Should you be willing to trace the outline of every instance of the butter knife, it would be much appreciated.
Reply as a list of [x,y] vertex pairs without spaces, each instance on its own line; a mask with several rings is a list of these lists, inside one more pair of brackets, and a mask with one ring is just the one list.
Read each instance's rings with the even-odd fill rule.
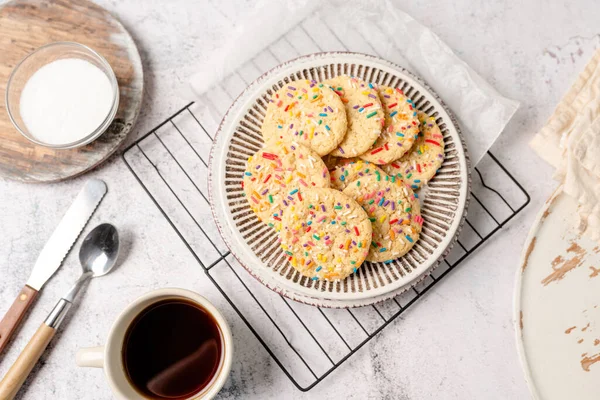
[[39,255],[28,281],[19,294],[0,322],[0,355],[4,349],[22,321],[28,310],[33,303],[42,287],[51,276],[57,271],[68,252],[77,239],[93,213],[107,191],[106,185],[102,180],[92,179],[87,182],[61,220]]

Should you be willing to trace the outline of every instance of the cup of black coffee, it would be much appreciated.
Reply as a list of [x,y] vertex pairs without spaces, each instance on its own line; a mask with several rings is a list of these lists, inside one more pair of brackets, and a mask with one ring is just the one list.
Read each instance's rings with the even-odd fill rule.
[[213,398],[225,383],[231,367],[233,346],[229,327],[220,312],[205,298],[191,291],[173,288],[156,290],[142,296],[129,305],[119,316],[110,330],[106,346],[81,349],[77,354],[77,365],[104,368],[112,390],[120,399],[174,399],[181,400],[200,399],[204,400]]

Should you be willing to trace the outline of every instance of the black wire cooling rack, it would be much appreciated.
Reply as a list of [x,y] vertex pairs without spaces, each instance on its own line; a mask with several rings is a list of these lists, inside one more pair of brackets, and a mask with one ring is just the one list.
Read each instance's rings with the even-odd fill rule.
[[388,301],[371,306],[351,309],[323,309],[294,302],[271,291],[250,277],[232,256],[220,238],[208,206],[207,183],[208,155],[215,131],[205,125],[198,104],[190,103],[127,148],[122,156],[127,166],[207,274],[207,276],[255,336],[272,358],[299,390],[308,391],[324,379],[423,296],[465,259],[519,213],[530,201],[530,196],[490,151],[474,170],[471,203],[465,225],[455,247],[443,263],[426,278],[406,292]]

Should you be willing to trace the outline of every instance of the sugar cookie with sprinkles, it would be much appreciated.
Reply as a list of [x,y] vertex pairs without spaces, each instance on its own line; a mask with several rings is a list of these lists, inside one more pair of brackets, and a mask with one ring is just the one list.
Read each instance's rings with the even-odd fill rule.
[[346,114],[348,122],[348,126],[346,135],[336,149],[330,153],[334,156],[348,158],[357,156],[366,152],[372,144],[380,135],[385,121],[381,103],[375,86],[358,78],[345,75],[338,76],[323,82],[330,86],[340,97],[345,106]]
[[419,122],[416,110],[412,100],[406,97],[400,89],[394,89],[384,86],[380,86],[378,90],[384,110],[385,116],[385,123],[384,128],[380,136],[370,149],[359,157],[365,160],[380,165],[389,163],[402,157],[405,153],[409,151],[417,137],[419,130]]
[[327,85],[307,80],[300,80],[287,83],[273,94],[268,105],[261,130],[265,142],[276,140],[294,140],[312,149],[321,156],[329,153],[336,148],[343,139],[347,131],[347,120],[344,105],[339,96]]
[[302,274],[314,280],[323,279],[333,281],[343,279],[355,272],[362,264],[369,251],[372,235],[372,226],[366,213],[358,203],[341,192],[333,189],[308,189],[303,192],[303,201],[292,206],[284,213],[280,235],[281,239],[281,246],[292,266]]
[[389,175],[403,180],[410,184],[412,189],[417,189],[428,182],[433,177],[441,166],[444,160],[444,150],[445,146],[443,136],[435,119],[420,111],[419,110],[418,115],[420,122],[420,132],[410,152],[406,154],[400,159],[392,162],[382,167]]
[[[340,164],[330,171],[331,183],[331,187],[341,191],[347,187],[351,183],[362,178],[373,175],[380,179],[389,180],[390,178],[383,170],[376,165],[367,161],[362,160],[358,158],[346,159],[351,161],[346,163]],[[393,180],[397,180],[394,176]]]
[[389,180],[382,179],[378,180],[376,176],[369,176],[355,181],[346,187],[343,193],[356,200],[367,213],[372,224],[373,235],[366,261],[389,263],[407,253],[419,238],[423,221],[421,216],[419,203],[411,189],[404,184],[393,183]]
[[294,142],[277,142],[270,146],[260,150],[248,159],[243,179],[243,189],[251,208],[257,215],[259,219],[278,231],[281,229],[282,215],[287,208],[302,201],[303,190],[316,187],[327,188],[330,184],[330,175],[325,165],[315,152],[306,147]]

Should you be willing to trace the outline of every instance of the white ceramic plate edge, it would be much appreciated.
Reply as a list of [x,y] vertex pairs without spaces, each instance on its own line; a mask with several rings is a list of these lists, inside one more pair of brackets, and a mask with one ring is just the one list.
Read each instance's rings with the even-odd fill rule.
[[540,397],[531,375],[530,367],[525,354],[525,350],[522,335],[522,327],[521,312],[522,306],[521,301],[523,266],[527,260],[529,255],[529,248],[532,241],[536,237],[544,218],[546,212],[553,204],[555,198],[562,194],[562,185],[560,185],[546,201],[539,211],[525,241],[516,273],[513,300],[513,324],[515,333],[516,345],[521,367],[525,376],[525,380],[534,399],[540,399]]

